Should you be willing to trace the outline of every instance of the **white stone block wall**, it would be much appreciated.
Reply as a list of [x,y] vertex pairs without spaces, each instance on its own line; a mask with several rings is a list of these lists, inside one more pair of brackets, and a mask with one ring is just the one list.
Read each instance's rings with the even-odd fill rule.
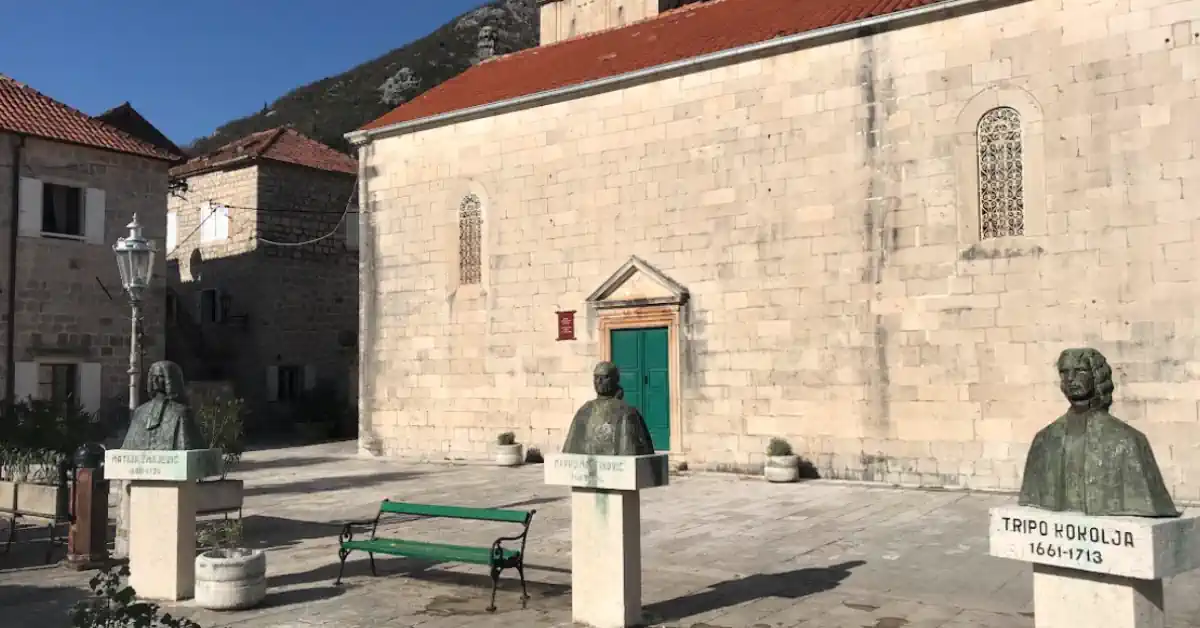
[[[515,430],[523,443],[555,451],[577,406],[591,396],[589,373],[600,343],[583,299],[633,254],[690,290],[683,334],[683,434],[672,436],[694,467],[750,468],[761,463],[767,439],[784,435],[826,476],[918,485],[1014,489],[1033,433],[1065,410],[1052,364],[1062,348],[1089,345],[1104,351],[1116,369],[1116,414],[1146,432],[1177,500],[1200,499],[1200,433],[1196,247],[1200,242],[1200,28],[1196,0],[1034,1],[714,69],[616,91],[380,140],[364,153],[368,165],[363,324],[363,447],[376,453],[480,458],[500,431]],[[1017,108],[1024,119],[1027,235],[979,242],[974,130],[980,114],[998,104]],[[483,286],[457,286],[457,203],[472,191],[484,200]],[[555,310],[578,310],[578,341],[556,342]]]

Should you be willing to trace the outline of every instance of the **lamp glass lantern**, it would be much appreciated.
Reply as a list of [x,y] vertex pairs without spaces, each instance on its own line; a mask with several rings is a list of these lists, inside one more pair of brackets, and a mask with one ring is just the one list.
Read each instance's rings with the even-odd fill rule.
[[138,301],[150,283],[156,251],[155,244],[144,237],[141,226],[135,214],[131,223],[127,225],[130,235],[118,239],[113,247],[121,277],[122,285],[132,300]]

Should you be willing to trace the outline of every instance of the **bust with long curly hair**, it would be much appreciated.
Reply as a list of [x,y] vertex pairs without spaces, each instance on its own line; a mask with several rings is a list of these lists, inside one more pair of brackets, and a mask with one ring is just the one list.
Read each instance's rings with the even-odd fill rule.
[[148,371],[146,387],[150,399],[135,409],[122,448],[132,450],[180,450],[203,449],[207,447],[187,402],[184,377],[181,369],[175,362],[160,361],[152,364]]
[[1109,414],[1115,388],[1112,369],[1103,355],[1093,348],[1064,350],[1056,362],[1062,392],[1070,404],[1068,412],[1037,433],[1030,447],[1023,476],[1019,504],[1057,511],[1073,511],[1095,516],[1121,515],[1153,517],[1179,517],[1145,434]]

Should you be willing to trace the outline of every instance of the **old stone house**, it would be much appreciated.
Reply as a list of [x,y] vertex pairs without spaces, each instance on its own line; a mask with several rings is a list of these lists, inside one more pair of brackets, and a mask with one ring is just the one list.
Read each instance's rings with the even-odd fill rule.
[[[128,407],[130,308],[123,291],[112,247],[136,212],[147,236],[161,243],[165,232],[168,167],[179,156],[72,108],[6,76],[0,75],[0,224],[0,309],[3,386],[0,398],[72,399],[92,412]],[[154,282],[144,298],[143,341],[147,361],[163,356],[162,326],[165,266],[160,256],[156,261]]]
[[785,437],[827,477],[937,486],[1013,489],[1034,432],[1065,411],[1053,362],[1063,348],[1090,344],[1106,354],[1116,370],[1116,414],[1146,432],[1177,499],[1200,499],[1200,383],[1197,246],[1200,240],[1200,28],[1195,2],[1187,0],[844,0],[715,0],[657,13],[654,1],[552,0],[542,4],[542,46],[482,63],[351,134],[363,167],[361,382],[361,448],[390,455],[483,456],[498,432],[514,429],[523,443],[553,450],[560,446],[574,409],[591,396],[589,370],[600,359],[616,360],[661,447],[695,468],[755,468],[770,436]]
[[356,210],[354,206],[356,160],[287,127],[255,133],[171,169],[175,190],[169,202],[167,237],[169,288],[167,303],[167,354],[180,363],[191,379],[230,381],[236,393],[251,405],[250,429],[286,429],[288,423],[303,419],[295,410],[306,392],[324,391],[325,399],[345,407],[356,403],[357,255]]

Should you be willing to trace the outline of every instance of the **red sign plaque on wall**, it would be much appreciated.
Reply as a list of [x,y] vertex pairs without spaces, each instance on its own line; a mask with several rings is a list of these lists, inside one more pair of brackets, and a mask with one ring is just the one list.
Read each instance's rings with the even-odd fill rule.
[[557,341],[570,340],[575,340],[575,324],[574,317],[575,311],[557,311],[558,329]]

